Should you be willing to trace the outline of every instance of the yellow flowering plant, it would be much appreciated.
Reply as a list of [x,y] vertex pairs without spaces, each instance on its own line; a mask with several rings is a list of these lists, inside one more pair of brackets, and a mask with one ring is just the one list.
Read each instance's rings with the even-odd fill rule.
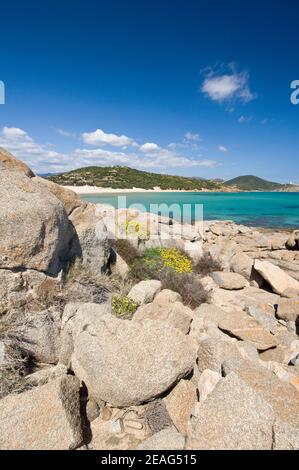
[[131,299],[127,296],[124,296],[114,295],[112,299],[112,310],[116,316],[117,316],[124,319],[131,319],[138,307],[138,304]]

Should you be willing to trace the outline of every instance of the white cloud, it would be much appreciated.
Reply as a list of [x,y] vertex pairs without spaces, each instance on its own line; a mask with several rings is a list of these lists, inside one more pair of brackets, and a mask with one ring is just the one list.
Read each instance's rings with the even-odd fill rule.
[[201,86],[201,91],[214,101],[223,102],[238,99],[245,103],[246,103],[254,99],[254,95],[249,88],[249,74],[246,72],[237,72],[234,64],[230,64],[226,67],[231,70],[225,74],[217,72],[210,69]]
[[225,146],[221,145],[219,147],[218,145],[218,150],[221,152],[227,153],[228,151],[228,150]]
[[178,155],[167,149],[160,148],[159,151],[155,152],[150,151],[141,155],[136,153],[114,152],[99,148],[94,150],[86,149],[77,149],[75,152],[76,157],[83,159],[85,165],[124,165],[139,168],[164,168],[162,169],[183,167],[187,168],[199,166],[209,166],[209,161],[201,161]]
[[96,131],[88,133],[83,133],[82,136],[83,142],[86,144],[96,146],[102,146],[109,145],[117,147],[125,148],[129,146],[136,145],[134,140],[124,135],[119,136],[111,133],[109,134],[98,128]]
[[144,152],[143,153],[159,151],[160,147],[157,144],[153,143],[145,143],[139,147],[140,151]]
[[33,170],[37,172],[60,171],[68,163],[69,159],[67,155],[54,151],[47,146],[38,144],[33,138],[29,136],[27,132],[19,128],[10,127],[4,127],[0,133],[0,146],[11,152],[14,156],[28,164]]
[[61,135],[65,137],[69,137],[74,138],[76,137],[76,134],[72,132],[67,131],[63,129],[57,129],[57,132]]
[[200,141],[201,139],[199,134],[198,133],[186,132],[186,134],[184,136],[186,140],[191,141]]
[[222,164],[216,161],[208,159],[203,159],[205,160],[201,160],[198,162],[199,166],[204,166],[210,168],[214,168],[222,165]]
[[217,161],[206,159],[201,159],[198,154],[196,158],[186,156],[179,153],[174,148],[164,148],[160,147],[156,144],[148,142],[140,146],[135,145],[133,151],[123,148],[115,151],[103,148],[100,146],[96,148],[78,148],[73,150],[68,154],[55,151],[49,144],[43,145],[37,143],[24,129],[4,127],[0,132],[0,145],[9,151],[19,159],[25,161],[36,173],[59,172],[68,171],[75,168],[97,165],[102,166],[110,166],[119,165],[142,169],[157,170],[164,172],[171,168],[187,168],[200,167],[213,168],[220,165]]
[[245,116],[243,115],[239,117],[238,122],[241,123],[245,123],[249,122],[254,118],[251,116]]

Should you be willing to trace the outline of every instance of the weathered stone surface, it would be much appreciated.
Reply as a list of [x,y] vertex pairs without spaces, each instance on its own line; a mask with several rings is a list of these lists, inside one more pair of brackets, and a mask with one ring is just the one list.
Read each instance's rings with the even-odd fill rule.
[[230,264],[231,269],[236,273],[241,274],[245,279],[250,280],[252,274],[252,270],[254,262],[246,253],[240,252],[241,253],[236,253],[232,258]]
[[201,373],[208,369],[215,371],[221,374],[221,367],[223,362],[227,359],[231,357],[240,357],[240,353],[236,346],[237,341],[228,337],[226,339],[212,338],[208,338],[200,341],[198,349],[198,368]]
[[282,294],[285,290],[291,288],[296,289],[299,295],[299,282],[287,274],[281,269],[273,264],[266,261],[261,261],[257,259],[254,265],[255,268],[259,273],[271,286],[274,292],[278,294]]
[[265,350],[274,347],[278,344],[274,336],[267,330],[260,325],[255,319],[251,319],[245,312],[241,311],[240,312],[232,311],[234,312],[227,313],[225,317],[220,321],[218,325],[220,329],[242,340],[247,341],[251,343],[259,350]]
[[196,389],[192,382],[184,380],[181,380],[173,390],[163,400],[169,415],[178,431],[183,435],[187,435],[188,429],[188,425],[191,414],[193,408],[197,398],[196,393]]
[[20,341],[21,344],[24,349],[35,361],[50,364],[55,364],[58,362],[60,351],[60,335],[59,316],[50,310],[47,310],[42,312],[31,314],[26,316],[26,327]]
[[11,154],[2,148],[0,146],[0,172],[2,168],[3,169],[18,171],[24,174],[29,177],[33,177],[35,176],[31,169],[24,163],[22,161],[18,160]]
[[206,303],[204,303],[197,307],[194,311],[194,318],[201,318],[212,322],[216,325],[218,325],[219,321],[221,321],[223,317],[225,317],[226,312],[219,307],[215,305]]
[[70,320],[68,326],[73,323],[73,342],[74,352],[72,356],[72,366],[76,375],[86,384],[90,396],[97,401],[105,400],[115,406],[125,406],[142,403],[160,395],[172,386],[176,381],[184,376],[193,369],[196,357],[196,348],[194,342],[168,323],[159,320],[142,323],[118,319],[112,315],[105,313],[91,313],[88,306],[83,307],[76,312],[74,319]]
[[25,377],[26,384],[30,386],[40,386],[45,384],[60,377],[66,376],[68,371],[66,366],[65,366],[61,364],[54,366],[41,369]]
[[61,186],[47,179],[37,176],[33,178],[34,183],[35,183],[43,189],[46,188],[51,193],[62,203],[68,215],[70,215],[73,210],[81,206],[82,202],[80,198],[76,193],[69,189]]
[[0,450],[64,450],[73,449],[80,445],[82,441],[81,423],[79,401],[79,381],[74,377],[68,376],[49,382],[49,383],[18,395],[10,395],[0,401]]
[[248,285],[248,283],[245,278],[241,275],[237,273],[226,272],[222,271],[224,272],[216,272],[212,273],[212,277],[215,283],[221,288],[228,290],[238,290],[242,289]]
[[165,307],[175,302],[182,302],[182,299],[180,294],[171,290],[167,289],[164,289],[156,295],[153,301],[153,303],[159,306],[160,307]]
[[0,231],[1,235],[0,244],[0,268],[19,269],[24,268],[47,272],[55,275],[61,268],[65,259],[68,255],[68,247],[70,239],[73,235],[73,231],[69,223],[65,209],[58,199],[45,189],[43,190],[24,174],[17,171],[2,170],[0,172]]
[[139,307],[133,317],[133,321],[160,320],[166,320],[174,327],[179,329],[182,333],[187,334],[190,328],[190,324],[192,320],[192,310],[185,306],[180,302],[173,302],[164,307],[160,307],[154,303],[146,304]]
[[273,430],[273,450],[299,450],[299,429],[292,426],[287,423],[277,420],[274,425]]
[[[246,287],[239,291],[229,291],[224,289],[218,288],[212,293],[210,302],[226,311],[230,312],[233,309],[238,310],[242,310],[246,307],[253,305],[263,308],[265,307],[269,308],[269,305],[275,305],[279,301],[280,297],[277,295],[255,287]],[[272,306],[273,313],[274,315],[274,309]]]
[[216,386],[211,394],[199,406],[197,410],[197,419],[194,420],[194,428],[192,433],[187,437],[186,449],[211,450],[270,450],[272,446],[272,429],[274,418],[272,408],[251,388],[235,374],[233,373],[226,378],[221,380]]
[[123,279],[127,279],[129,272],[129,267],[125,260],[118,254],[112,249],[111,252],[109,260],[109,267],[112,274],[115,274]]
[[184,437],[173,427],[170,427],[159,432],[150,437],[140,444],[138,445],[137,450],[184,450],[185,441]]
[[276,417],[277,418],[299,428],[299,416],[298,412],[299,406],[299,393],[293,386],[282,381],[272,372],[258,364],[241,359],[231,358],[223,363],[223,370],[224,376],[234,372],[253,389],[272,407]]
[[290,299],[282,299],[278,302],[276,314],[278,318],[282,319],[286,321],[296,321],[299,316],[299,296],[298,298]]
[[222,377],[220,373],[214,371],[209,369],[205,369],[200,376],[198,383],[198,389],[200,402],[203,402],[214,389],[217,384]]
[[73,210],[69,217],[75,229],[76,233],[72,244],[71,255],[74,257],[81,257],[83,264],[87,264],[90,270],[96,274],[100,274],[106,270],[110,253],[111,244],[108,235],[107,229],[101,216],[97,212],[97,206],[87,203],[86,203]]
[[154,298],[161,290],[162,285],[160,281],[156,280],[145,280],[147,281],[142,281],[135,285],[131,290],[128,295],[131,299],[140,305],[145,304],[152,302]]
[[26,293],[24,287],[24,281],[21,273],[15,273],[11,271],[4,269],[0,269],[0,315],[4,314],[15,309],[19,309],[26,304]]
[[265,311],[258,307],[254,306],[250,306],[246,308],[246,311],[250,317],[254,318],[262,327],[274,334],[277,332],[278,328],[278,323],[277,321],[271,314],[265,313]]

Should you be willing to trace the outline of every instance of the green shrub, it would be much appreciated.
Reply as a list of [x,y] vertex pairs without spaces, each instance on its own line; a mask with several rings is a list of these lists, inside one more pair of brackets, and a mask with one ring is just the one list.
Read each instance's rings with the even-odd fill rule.
[[143,255],[134,260],[131,264],[131,274],[133,278],[137,280],[152,279],[159,279],[160,273],[166,270],[179,274],[190,273],[192,272],[192,263],[189,257],[181,251],[175,248],[150,248],[145,251]]
[[118,317],[125,319],[131,319],[138,307],[138,304],[131,299],[127,296],[122,297],[118,295],[114,295],[112,299],[112,309],[115,315]]

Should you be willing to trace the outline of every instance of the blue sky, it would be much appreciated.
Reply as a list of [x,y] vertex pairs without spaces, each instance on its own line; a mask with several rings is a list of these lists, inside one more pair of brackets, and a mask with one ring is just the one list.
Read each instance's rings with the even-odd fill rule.
[[290,83],[299,78],[299,3],[292,0],[253,0],[249,1],[229,0],[204,0],[116,1],[87,0],[59,1],[16,0],[1,6],[0,55],[0,78],[5,84],[6,103],[0,106],[0,144],[28,163],[38,172],[56,172],[89,165],[126,165],[149,171],[227,179],[243,174],[254,174],[273,180],[299,182],[298,156],[299,152],[299,106],[292,105]]

